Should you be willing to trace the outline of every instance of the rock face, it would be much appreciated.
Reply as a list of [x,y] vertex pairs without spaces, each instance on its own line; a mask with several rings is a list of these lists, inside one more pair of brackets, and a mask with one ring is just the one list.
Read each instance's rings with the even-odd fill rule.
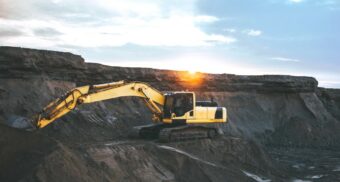
[[[340,90],[319,88],[315,78],[273,75],[257,76],[242,76],[227,74],[212,74],[198,73],[194,75],[187,72],[141,68],[112,67],[93,63],[86,63],[82,57],[69,53],[9,47],[0,47],[0,123],[14,126],[19,116],[30,117],[55,98],[74,87],[89,84],[97,84],[122,80],[133,80],[146,82],[162,91],[183,90],[194,90],[199,100],[213,99],[228,109],[229,123],[221,126],[226,136],[216,141],[205,140],[186,144],[171,144],[163,146],[151,142],[137,141],[128,141],[126,135],[132,127],[150,123],[151,114],[138,98],[122,98],[81,106],[38,133],[22,133],[14,129],[1,126],[0,128],[7,138],[0,140],[0,147],[5,147],[6,151],[1,149],[1,157],[7,157],[6,162],[0,162],[0,179],[32,181],[179,181],[224,181],[228,179],[232,181],[244,181],[257,178],[277,180],[287,179],[286,175],[265,152],[263,146],[278,147],[302,147],[339,149],[340,129]],[[8,174],[7,171],[13,171],[19,166],[19,162],[26,162],[23,157],[11,164],[16,157],[25,155],[34,156],[35,162],[28,162],[24,169],[19,169],[22,175]],[[26,145],[22,145],[22,136],[34,138]],[[7,154],[17,148],[23,152]],[[42,148],[46,148],[40,153],[34,153]],[[65,177],[58,180],[57,176]],[[40,140],[38,136],[47,139]]]
[[85,63],[82,57],[68,53],[27,49],[22,48],[0,47],[0,58],[1,64],[0,71],[0,78],[23,79],[36,78],[40,78],[44,75],[53,80],[69,81],[80,85],[92,83],[96,84],[104,82],[111,82],[114,80],[136,80],[150,83],[154,86],[161,90],[179,90],[212,91],[216,92],[229,91],[244,91],[249,92],[253,91],[262,92],[315,92],[318,83],[314,78],[308,77],[297,77],[277,75],[253,76],[240,76],[229,74],[211,74],[199,73],[196,75],[181,71],[160,70],[145,68],[133,68],[113,67],[91,63]]

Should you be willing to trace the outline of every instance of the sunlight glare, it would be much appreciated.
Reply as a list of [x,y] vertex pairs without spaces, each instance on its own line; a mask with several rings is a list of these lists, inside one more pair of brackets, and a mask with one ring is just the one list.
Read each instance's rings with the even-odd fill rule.
[[[255,68],[251,66],[243,64],[238,64],[237,61],[228,59],[229,60],[219,58],[219,57],[213,55],[197,54],[191,54],[187,55],[183,55],[179,56],[169,59],[164,59],[160,61],[158,60],[127,60],[123,62],[119,62],[112,60],[110,65],[114,66],[135,67],[147,67],[159,69],[186,71],[188,74],[194,76],[199,74],[197,73],[209,73],[218,74],[223,73],[245,75],[257,75],[262,74],[265,72],[259,68]],[[108,64],[108,62],[103,62],[103,64]],[[99,61],[93,61],[96,62],[101,62]]]
[[194,75],[195,75],[197,71],[191,69],[191,71],[189,68],[188,72],[189,74]]

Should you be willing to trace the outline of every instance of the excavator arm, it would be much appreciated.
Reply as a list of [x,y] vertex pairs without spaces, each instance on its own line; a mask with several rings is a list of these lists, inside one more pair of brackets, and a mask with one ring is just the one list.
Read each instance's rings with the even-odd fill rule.
[[119,81],[110,83],[97,85],[89,85],[75,88],[70,91],[63,96],[59,98],[52,102],[43,109],[35,118],[33,122],[33,125],[38,128],[42,128],[48,125],[53,122],[57,119],[65,115],[80,105],[90,103],[121,97],[132,96],[143,98],[144,101],[153,114],[153,121],[160,121],[162,113],[162,110],[156,104],[164,105],[165,99],[164,95],[159,91],[149,85],[145,83],[139,82],[129,82]]

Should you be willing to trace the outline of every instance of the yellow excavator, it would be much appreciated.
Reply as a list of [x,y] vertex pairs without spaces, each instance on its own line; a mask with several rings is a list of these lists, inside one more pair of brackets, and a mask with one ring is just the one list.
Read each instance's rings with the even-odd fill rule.
[[212,138],[221,133],[215,125],[208,125],[210,124],[223,123],[227,122],[227,111],[225,107],[218,107],[216,102],[210,101],[196,101],[196,97],[194,92],[170,92],[164,94],[148,84],[140,82],[133,82],[120,81],[104,84],[83,86],[72,89],[63,96],[48,104],[35,118],[32,122],[35,128],[43,128],[71,111],[80,105],[90,103],[111,99],[122,97],[137,97],[142,98],[148,108],[149,108],[153,115],[152,119],[155,124],[146,126],[134,127],[134,135],[144,138],[157,138],[161,141],[165,142],[201,138]]

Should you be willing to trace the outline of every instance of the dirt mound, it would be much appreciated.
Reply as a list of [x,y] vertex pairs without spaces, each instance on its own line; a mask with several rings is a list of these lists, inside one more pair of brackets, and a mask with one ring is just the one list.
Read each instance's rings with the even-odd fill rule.
[[52,140],[47,138],[40,134],[36,134],[16,129],[10,128],[6,126],[0,125],[0,131],[1,135],[0,140],[0,154],[1,158],[0,167],[0,181],[16,181],[22,178],[23,176],[30,175],[39,164],[44,160],[47,155],[53,151],[57,147],[57,143]]
[[282,175],[270,159],[270,158],[255,142],[247,142],[241,139],[235,138],[222,138],[214,140],[203,140],[161,144],[151,141],[133,141],[129,140],[81,144],[69,143],[65,145],[59,142],[35,132],[27,132],[0,125],[0,131],[2,134],[0,141],[0,146],[1,150],[0,155],[2,159],[0,165],[0,181],[104,181],[201,181],[250,180],[246,173],[253,173],[265,178],[275,179],[279,180]]
[[88,162],[83,156],[85,154],[79,153],[75,150],[73,150],[59,142],[45,136],[38,132],[28,132],[16,129],[10,128],[6,126],[0,125],[1,138],[0,139],[0,154],[1,158],[0,167],[0,181],[95,181],[102,178],[101,174],[102,172],[100,168],[96,164]]

